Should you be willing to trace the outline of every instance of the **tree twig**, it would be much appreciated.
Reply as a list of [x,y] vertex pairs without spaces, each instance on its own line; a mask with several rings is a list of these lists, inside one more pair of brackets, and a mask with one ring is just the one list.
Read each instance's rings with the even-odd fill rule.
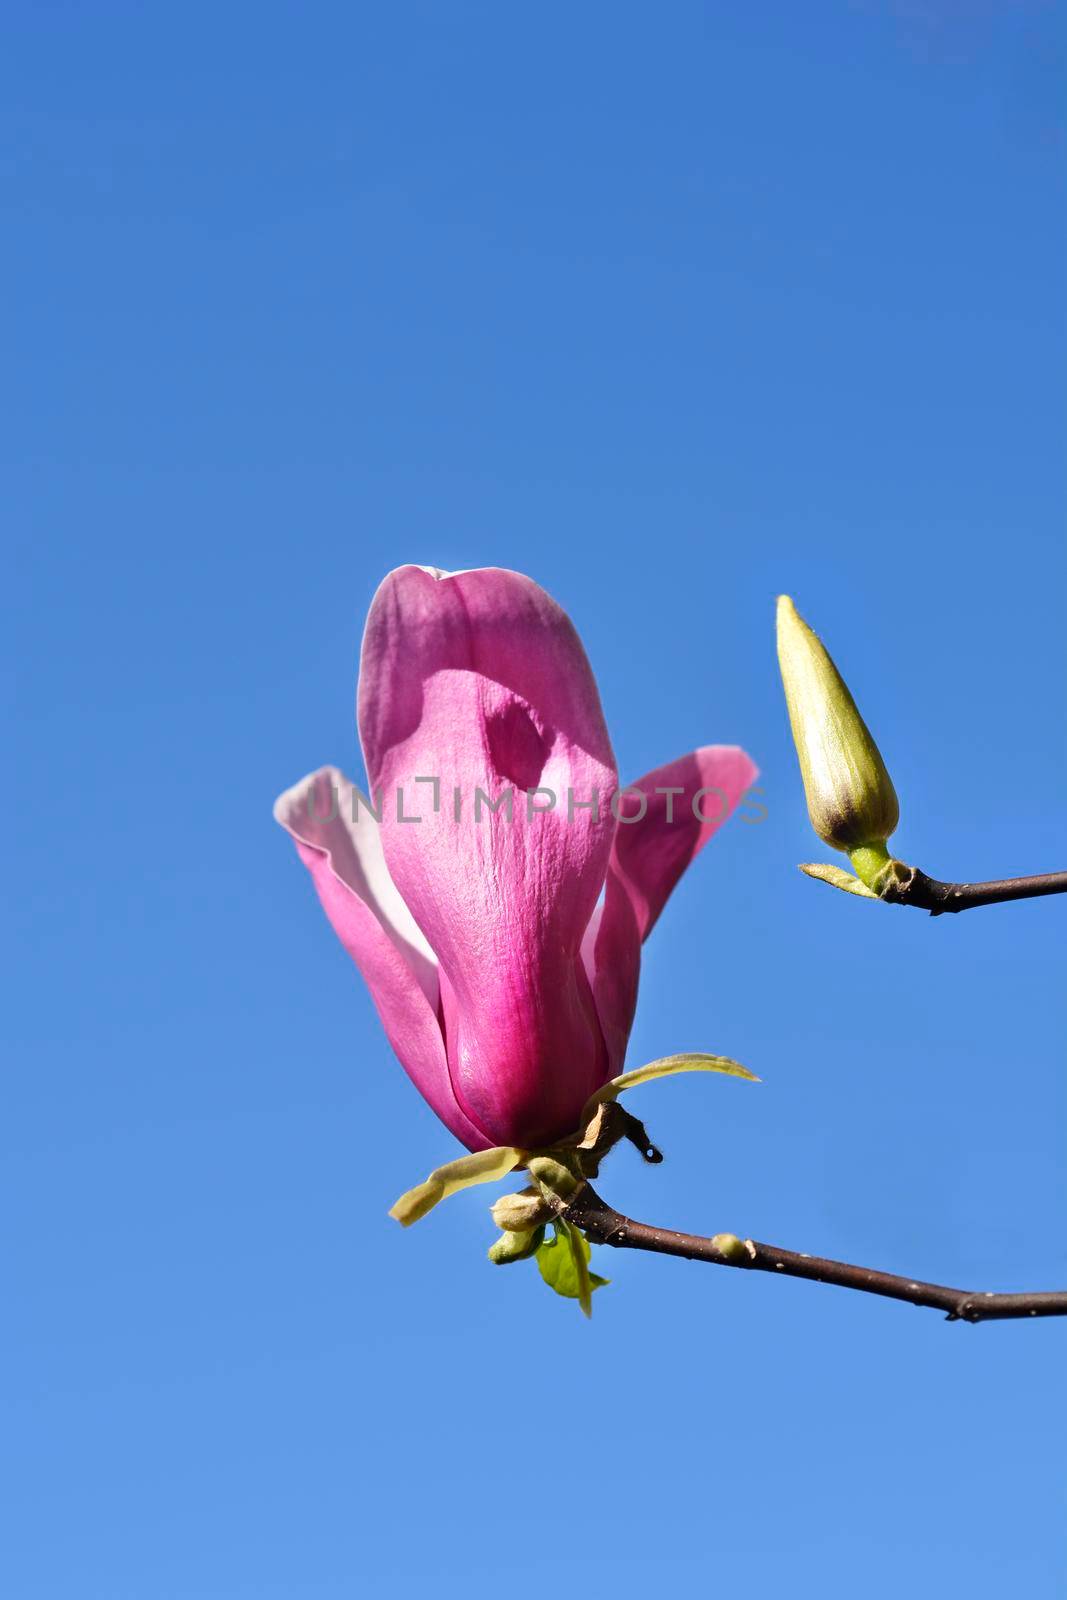
[[911,906],[928,911],[933,915],[958,912],[977,907],[1067,892],[1067,871],[1010,879],[968,883],[943,882],[930,877],[919,869],[913,868],[909,877],[889,882],[880,897],[891,903]]
[[1067,1315],[1067,1290],[1024,1293],[984,1293],[928,1283],[864,1267],[794,1252],[751,1240],[740,1241],[730,1235],[699,1236],[664,1229],[637,1222],[614,1209],[587,1184],[564,1213],[567,1220],[581,1228],[591,1242],[658,1253],[718,1265],[765,1272],[839,1286],[945,1312],[948,1319],[970,1322]]

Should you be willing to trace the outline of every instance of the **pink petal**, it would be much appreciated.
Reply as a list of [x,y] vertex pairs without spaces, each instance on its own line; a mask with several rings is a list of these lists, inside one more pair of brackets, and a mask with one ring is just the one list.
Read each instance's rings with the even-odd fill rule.
[[621,1067],[636,1004],[641,946],[686,867],[728,817],[759,774],[746,752],[735,746],[707,746],[651,772],[621,793],[617,805],[620,819],[609,864],[603,902],[585,935],[583,955],[594,982],[594,991],[614,1073]]
[[383,855],[378,825],[363,803],[356,806],[353,786],[336,768],[324,767],[278,797],[274,816],[293,838],[333,928],[364,977],[392,1047],[416,1087],[452,1132],[473,1151],[490,1143],[458,1107],[449,1077],[444,1042],[438,1017],[439,985],[436,958],[390,879]]
[[[359,691],[359,722],[371,785],[383,795],[382,842],[391,877],[439,960],[444,1028],[452,1081],[460,1106],[493,1143],[541,1144],[572,1130],[584,1099],[607,1075],[607,1056],[579,947],[605,876],[614,828],[610,802],[618,779],[593,676],[575,630],[560,607],[527,577],[496,568],[450,574],[409,566],[389,574],[374,598],[364,640]],[[555,794],[555,808],[528,815],[524,791],[542,787]],[[495,801],[512,791],[512,815],[474,809],[476,788]],[[598,797],[598,813],[568,806],[568,791],[577,803]],[[432,785],[418,778],[440,780],[437,810]]]

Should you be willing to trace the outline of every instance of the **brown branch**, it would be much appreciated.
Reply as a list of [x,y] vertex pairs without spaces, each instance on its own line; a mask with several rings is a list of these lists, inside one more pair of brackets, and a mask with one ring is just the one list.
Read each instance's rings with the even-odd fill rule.
[[890,882],[881,892],[881,898],[891,903],[911,906],[929,911],[933,916],[958,912],[977,907],[1067,892],[1067,871],[1010,879],[968,883],[943,882],[930,877],[919,869],[910,869],[910,876]]
[[632,1220],[614,1209],[587,1184],[564,1213],[566,1219],[583,1230],[590,1242],[657,1253],[719,1265],[766,1272],[860,1291],[946,1312],[948,1319],[976,1323],[989,1320],[1067,1315],[1067,1291],[1020,1293],[986,1293],[941,1286],[867,1268],[790,1251],[751,1240],[741,1241],[730,1235],[716,1235],[714,1239],[655,1227]]

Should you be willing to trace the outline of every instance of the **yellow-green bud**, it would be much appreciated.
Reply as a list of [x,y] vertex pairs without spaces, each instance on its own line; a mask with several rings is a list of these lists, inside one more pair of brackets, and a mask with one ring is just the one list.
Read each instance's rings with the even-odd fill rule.
[[829,653],[796,611],[789,596],[780,596],[777,609],[778,658],[812,826],[822,840],[845,853],[873,845],[885,857],[884,845],[900,819],[896,793],[879,751]]
[[537,1189],[530,1187],[519,1192],[500,1197],[491,1208],[492,1217],[497,1226],[505,1231],[522,1231],[530,1229],[550,1220],[554,1213]]
[[712,1237],[711,1243],[724,1259],[731,1264],[736,1264],[748,1259],[748,1253],[742,1240],[736,1235],[728,1233],[720,1233]]
[[534,1254],[544,1239],[544,1227],[539,1227],[532,1230],[504,1231],[489,1249],[488,1258],[495,1264],[507,1264],[526,1259]]
[[558,1160],[548,1156],[534,1156],[527,1161],[527,1170],[540,1186],[564,1202],[569,1202],[583,1185],[583,1181]]

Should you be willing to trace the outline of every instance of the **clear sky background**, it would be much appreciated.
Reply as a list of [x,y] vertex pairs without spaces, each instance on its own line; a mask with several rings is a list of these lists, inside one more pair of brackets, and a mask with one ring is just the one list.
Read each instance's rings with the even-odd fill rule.
[[270,807],[276,793],[325,760],[360,773],[352,707],[361,623],[377,581],[401,561],[526,570],[569,608],[593,661],[624,777],[709,741],[743,741],[765,773],[766,822],[729,825],[686,878],[648,946],[630,1065],[686,1047],[733,1053],[766,1081],[674,1080],[632,1097],[669,1159],[655,1171],[619,1152],[603,1175],[609,1198],[648,1221],[752,1236],[975,1288],[1057,1287],[1067,1280],[1061,900],[936,919],[856,903],[803,879],[794,863],[826,856],[807,828],[774,658],[773,600],[784,589],[827,637],[879,739],[903,800],[898,850],[940,876],[973,878],[1065,867],[1063,679],[1067,20],[1060,4],[245,4],[8,6],[2,74],[8,571],[5,647],[12,654],[3,1147],[3,1592],[13,1600],[298,1600],[517,1593],[799,1595],[1063,1594],[1063,1324],[969,1326],[846,1292],[603,1250],[594,1322],[544,1289],[531,1265],[492,1269],[486,1190],[458,1198],[404,1235],[386,1207],[457,1147],[407,1083]]

